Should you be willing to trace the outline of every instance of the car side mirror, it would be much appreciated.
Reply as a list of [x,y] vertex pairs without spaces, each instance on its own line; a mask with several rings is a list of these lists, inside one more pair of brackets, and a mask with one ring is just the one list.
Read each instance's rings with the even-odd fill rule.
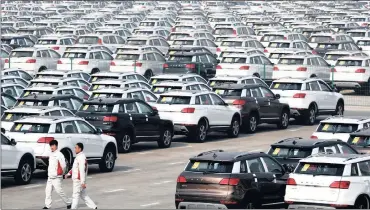
[[359,50],[362,51],[363,50],[362,47],[359,47]]
[[158,114],[158,110],[157,109],[153,109],[153,114],[152,112],[153,116],[159,115]]
[[220,60],[218,58],[217,61],[218,65],[220,62]]
[[18,143],[13,139],[11,139],[10,142],[11,145],[14,146]]
[[103,132],[101,128],[96,128],[96,134],[101,135]]
[[281,95],[280,97],[280,94],[276,94],[275,97],[275,99],[280,99]]

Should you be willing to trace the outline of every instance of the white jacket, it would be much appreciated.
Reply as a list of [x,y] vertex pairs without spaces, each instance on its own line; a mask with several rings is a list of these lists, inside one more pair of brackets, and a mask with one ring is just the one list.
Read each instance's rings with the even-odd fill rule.
[[70,170],[68,174],[71,175],[72,175],[72,180],[77,180],[81,181],[81,184],[85,184],[86,183],[87,169],[88,169],[87,164],[87,160],[85,154],[82,152],[80,152],[76,157],[74,161],[72,169]]
[[64,155],[59,151],[54,151],[53,153],[52,151],[49,157],[48,174],[49,179],[50,178],[54,178],[61,177],[64,175],[64,169],[66,168],[66,164]]

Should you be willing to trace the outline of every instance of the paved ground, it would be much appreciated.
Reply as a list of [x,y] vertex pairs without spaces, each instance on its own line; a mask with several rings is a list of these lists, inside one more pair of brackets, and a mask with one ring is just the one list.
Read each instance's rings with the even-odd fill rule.
[[[253,135],[242,135],[236,139],[228,139],[222,134],[213,134],[206,143],[202,144],[192,143],[187,143],[183,137],[176,137],[172,147],[168,149],[158,149],[156,143],[142,143],[135,145],[133,152],[129,154],[120,154],[114,172],[103,174],[98,172],[97,166],[90,166],[87,187],[89,195],[97,204],[99,208],[109,209],[138,208],[174,209],[174,197],[176,181],[177,177],[184,167],[189,157],[196,155],[201,152],[216,149],[221,149],[235,151],[266,151],[270,144],[285,138],[298,136],[309,137],[317,126],[302,126],[293,124],[286,130],[279,130],[273,125],[260,127],[260,131]],[[14,208],[25,209],[41,209],[44,205],[44,192],[46,177],[45,173],[41,172],[37,172],[36,177],[29,186],[16,186],[11,178],[2,178],[1,194],[1,207],[4,209]],[[370,111],[347,111],[346,116],[370,116]],[[53,194],[54,202],[53,208],[63,209],[65,207],[58,196]],[[71,180],[64,181],[64,188],[67,194],[71,196]],[[81,209],[87,209],[85,205],[80,204]]]

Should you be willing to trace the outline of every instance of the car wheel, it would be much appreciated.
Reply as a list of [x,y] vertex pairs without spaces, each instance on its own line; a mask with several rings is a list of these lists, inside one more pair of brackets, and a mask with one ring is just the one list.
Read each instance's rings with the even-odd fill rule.
[[131,151],[132,143],[132,135],[129,134],[131,133],[124,133],[120,143],[119,152],[126,153],[130,152]]
[[358,198],[355,203],[354,207],[356,208],[354,209],[369,209],[369,200],[368,198],[363,196],[363,197]]
[[316,109],[314,105],[311,105],[307,111],[306,115],[304,117],[304,123],[307,125],[313,125],[315,123],[316,119]]
[[72,168],[72,162],[73,158],[71,153],[70,152],[65,150],[65,151],[62,152],[63,156],[64,154],[66,165],[66,169],[69,170]]
[[100,72],[100,70],[98,69],[92,69],[91,74],[94,74]]
[[288,128],[289,124],[289,118],[290,120],[289,111],[285,110],[283,110],[280,117],[279,122],[277,125],[279,129],[284,129]]
[[248,118],[246,122],[243,126],[244,130],[248,133],[255,133],[257,128],[258,123],[258,119],[256,114],[252,113],[248,116]]
[[115,154],[115,149],[113,148],[106,148],[103,155],[102,159],[99,165],[99,169],[103,172],[109,172],[113,171],[115,164],[115,159],[116,161]]
[[144,75],[144,76],[149,82],[150,78],[154,75],[153,74],[151,70],[147,70]]
[[343,102],[338,102],[336,106],[336,110],[335,113],[337,115],[343,116],[344,112],[344,106]]
[[161,148],[169,148],[171,145],[172,141],[172,137],[173,137],[171,129],[167,128],[164,128],[164,129],[161,135],[159,140],[158,141],[158,146]]
[[234,138],[238,137],[238,136],[240,132],[240,119],[239,121],[238,117],[233,117],[230,127],[230,130],[228,131],[228,135],[230,138]]
[[22,159],[20,162],[20,163],[15,175],[15,180],[17,184],[22,184],[20,185],[29,184],[32,178],[33,174],[33,170],[32,161],[28,159]]
[[207,138],[208,126],[205,120],[203,120],[198,123],[198,124],[195,131],[194,131],[192,135],[188,136],[190,137],[190,139],[197,141],[195,142],[203,143],[206,139]]
[[256,206],[252,201],[248,201],[248,203],[247,201],[244,207],[244,209],[256,209],[257,207]]

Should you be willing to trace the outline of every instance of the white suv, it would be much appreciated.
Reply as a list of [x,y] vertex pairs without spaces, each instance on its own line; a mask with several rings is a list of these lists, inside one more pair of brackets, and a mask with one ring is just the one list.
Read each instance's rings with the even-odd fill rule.
[[343,115],[344,111],[344,100],[342,94],[338,93],[322,80],[313,78],[309,79],[294,79],[289,78],[285,79],[274,80],[270,87],[274,94],[280,94],[279,102],[289,104],[291,111],[291,116],[295,117],[296,119],[301,120],[304,124],[313,125],[318,115]]
[[340,116],[333,116],[321,121],[315,132],[312,134],[311,138],[316,139],[339,139],[343,141],[347,142],[350,136],[350,133],[357,131],[361,129],[370,127],[370,117],[369,119],[363,118],[348,118]]
[[10,139],[6,137],[2,132],[1,135],[1,176],[14,176],[15,180],[17,184],[27,184],[31,181],[36,164],[34,153],[32,148],[26,146],[18,145],[14,139]]
[[357,154],[319,154],[307,158],[300,161],[294,172],[290,174],[287,182],[285,198],[285,202],[290,204],[289,208],[322,209],[346,208],[365,209],[369,209],[370,200],[369,196],[370,188],[369,184],[370,168],[370,156]]
[[192,140],[202,142],[206,141],[207,133],[211,131],[216,131],[227,132],[230,137],[238,137],[241,123],[241,116],[240,111],[237,107],[230,106],[221,98],[215,93],[208,91],[194,91],[180,90],[178,91],[170,91],[161,95],[155,106],[159,112],[161,119],[167,119],[173,121],[175,130],[175,134],[186,135]]
[[49,142],[54,139],[58,141],[60,150],[64,155],[68,164],[72,164],[73,159],[76,155],[74,151],[74,146],[79,142],[83,143],[85,147],[84,152],[87,158],[89,164],[99,164],[100,171],[109,172],[113,170],[117,156],[117,147],[115,138],[101,133],[102,131],[94,127],[86,121],[81,118],[75,117],[45,116],[33,117],[25,118],[15,121],[13,126],[7,134],[8,135],[18,141],[19,145],[25,145],[34,149],[37,164],[37,168],[43,169],[47,169],[47,163],[50,152]]

